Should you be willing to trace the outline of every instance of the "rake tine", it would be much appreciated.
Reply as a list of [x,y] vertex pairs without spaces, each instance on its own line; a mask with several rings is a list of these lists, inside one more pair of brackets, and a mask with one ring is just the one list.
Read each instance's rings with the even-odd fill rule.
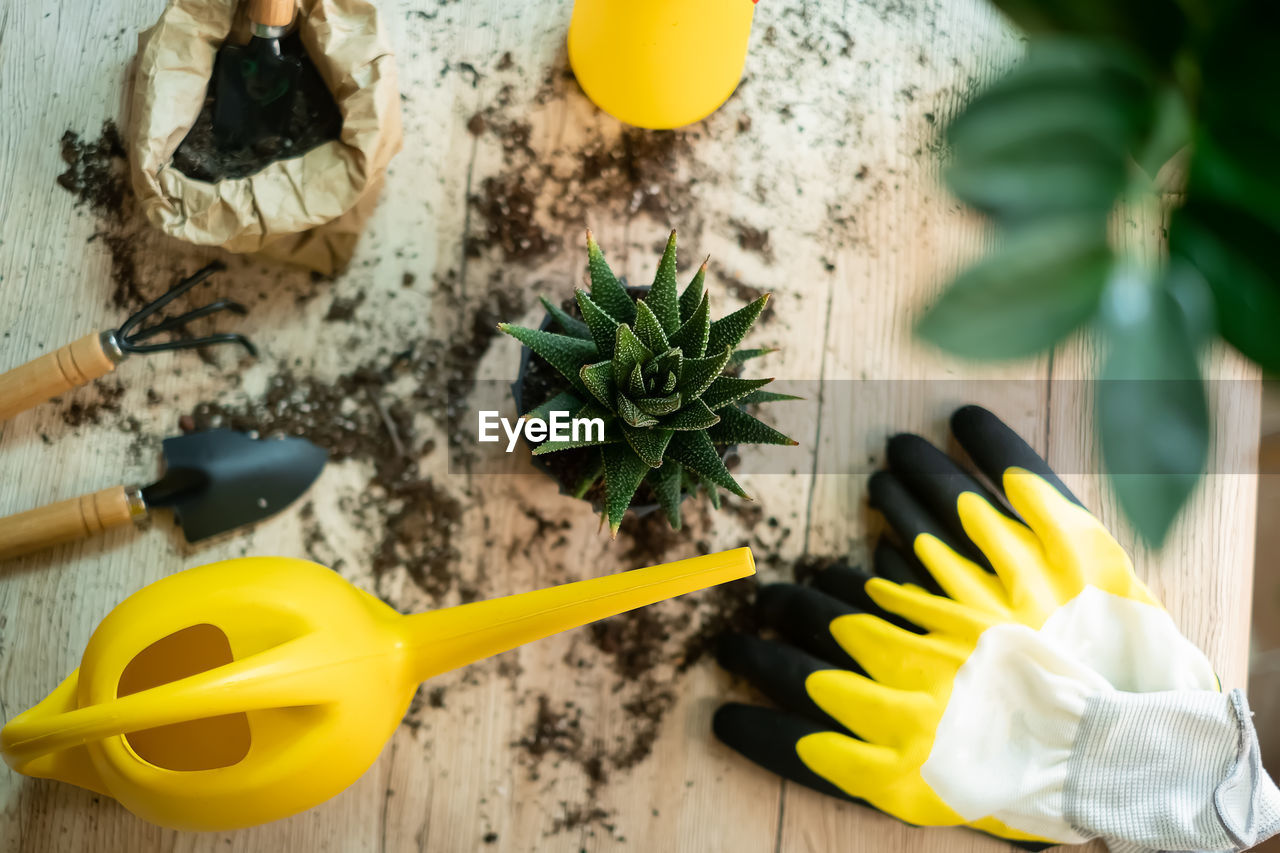
[[224,298],[172,318],[163,319],[155,325],[144,328],[129,337],[129,342],[140,341],[161,333],[179,328],[192,321],[225,310],[242,316],[247,314],[247,309],[240,303]]

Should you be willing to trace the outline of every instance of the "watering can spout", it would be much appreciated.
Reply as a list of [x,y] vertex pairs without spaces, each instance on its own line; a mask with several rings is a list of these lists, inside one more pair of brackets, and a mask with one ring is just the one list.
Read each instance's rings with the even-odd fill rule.
[[419,683],[439,674],[512,649],[523,644],[666,599],[755,574],[751,550],[745,547],[589,580],[410,616],[401,622],[403,640],[414,680]]

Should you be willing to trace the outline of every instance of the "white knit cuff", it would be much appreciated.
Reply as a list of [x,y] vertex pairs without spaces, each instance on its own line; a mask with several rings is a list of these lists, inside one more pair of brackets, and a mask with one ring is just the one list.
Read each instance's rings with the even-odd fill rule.
[[1107,691],[1090,697],[1073,745],[1064,793],[1064,817],[1081,835],[1104,837],[1114,853],[1145,851],[1242,851],[1280,832],[1280,792],[1261,766],[1256,733],[1244,693],[1235,689],[1227,694],[1205,691],[1179,691],[1139,694]]

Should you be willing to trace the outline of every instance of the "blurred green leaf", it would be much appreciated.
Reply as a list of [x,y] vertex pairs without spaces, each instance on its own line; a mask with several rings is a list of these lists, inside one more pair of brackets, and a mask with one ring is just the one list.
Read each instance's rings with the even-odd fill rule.
[[1125,182],[1126,158],[1122,152],[1106,149],[1087,136],[1072,134],[1028,141],[1024,144],[1009,145],[982,158],[957,159],[946,171],[946,180],[953,193],[970,205],[1010,225],[1042,216],[1080,211],[1094,211],[1104,216],[1113,206]]
[[1090,37],[1106,37],[1138,47],[1146,58],[1160,68],[1167,67],[1186,37],[1187,20],[1179,4],[1170,0],[1047,0],[993,0],[994,4],[1017,25],[1031,34],[1060,33]]
[[1182,93],[1172,86],[1167,86],[1156,94],[1153,103],[1153,117],[1150,129],[1145,140],[1134,155],[1139,167],[1149,178],[1154,179],[1163,165],[1190,143],[1191,132],[1191,121],[1186,101]]
[[1209,443],[1209,414],[1205,390],[1199,374],[1196,348],[1180,303],[1164,281],[1154,282],[1135,274],[1117,275],[1107,288],[1100,314],[1110,348],[1098,384],[1098,416],[1103,459],[1121,507],[1143,539],[1157,546],[1162,544],[1178,513],[1195,488],[1206,465]]
[[946,181],[957,196],[1009,226],[1043,215],[1085,210],[1103,213],[1110,210],[1124,186],[1132,149],[1153,122],[1153,87],[1137,62],[1123,51],[1108,50],[1087,41],[1057,39],[1033,44],[1025,61],[978,96],[947,126],[947,141],[952,158]]
[[1170,231],[1170,251],[1195,267],[1209,284],[1217,311],[1218,330],[1224,338],[1248,357],[1272,372],[1280,369],[1280,283],[1276,274],[1276,249],[1280,244],[1280,232],[1237,208],[1192,201],[1174,215]]
[[1200,83],[1203,96],[1198,103],[1198,130],[1188,187],[1189,196],[1243,208],[1280,231],[1280,159],[1275,155],[1280,146],[1280,112],[1272,106],[1280,83],[1280,11],[1274,2],[1239,2],[1223,6],[1235,12],[1220,19],[1218,28],[1210,35],[1200,57]]
[[949,352],[976,359],[1011,358],[1031,355],[1053,345],[1093,316],[1114,260],[1106,240],[1105,221],[1090,217],[1070,217],[1046,221],[1013,234],[1001,248],[961,274],[916,326],[917,334]]

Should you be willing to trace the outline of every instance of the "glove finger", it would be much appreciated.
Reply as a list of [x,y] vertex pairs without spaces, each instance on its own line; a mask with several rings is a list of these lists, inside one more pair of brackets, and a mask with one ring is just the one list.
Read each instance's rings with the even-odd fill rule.
[[836,619],[862,611],[819,590],[793,584],[778,583],[762,587],[757,594],[757,616],[762,627],[775,629],[789,642],[810,654],[836,667],[858,671],[862,670],[831,634],[831,625]]
[[[883,789],[895,765],[893,753],[826,729],[805,718],[772,709],[740,703],[726,703],[718,708],[713,717],[712,728],[717,739],[760,767],[782,778],[827,795],[882,811],[857,794]],[[1009,840],[1016,846],[1029,851],[1047,850],[1052,844]],[[850,791],[831,780],[836,779],[849,786]],[[802,754],[808,756],[814,768],[802,758]]]
[[814,574],[810,582],[813,587],[834,598],[859,610],[872,610],[876,607],[865,591],[865,583],[873,576],[859,566],[850,566],[843,564],[836,564],[823,569]]
[[945,594],[935,579],[913,554],[909,554],[882,538],[876,545],[873,561],[874,575],[899,584],[912,584],[938,596]]
[[775,629],[792,644],[839,668],[865,675],[887,686],[908,690],[925,689],[950,669],[951,673],[959,663],[937,642],[850,606],[816,589],[790,584],[774,584],[761,589],[757,598],[758,617],[762,627]]
[[1001,581],[988,569],[971,559],[973,548],[966,536],[962,546],[924,510],[896,474],[889,471],[880,471],[871,477],[869,485],[870,504],[880,509],[905,543],[934,578],[943,592],[959,601],[994,613],[1008,611],[1008,599]]
[[982,553],[970,539],[958,513],[958,506],[961,494],[972,493],[1004,511],[999,499],[947,454],[922,437],[914,434],[904,433],[893,436],[888,442],[886,453],[889,467],[920,505],[950,533],[953,541],[970,550],[969,556]]
[[1009,504],[1038,538],[1045,554],[1053,561],[1058,600],[1067,600],[1088,583],[1117,595],[1153,604],[1158,603],[1133,572],[1127,554],[1106,529],[1062,483],[1040,456],[994,414],[977,406],[966,406],[953,413],[952,427],[957,439],[988,477],[1000,483]]
[[[830,626],[830,632],[836,641],[857,664],[861,673],[885,686],[910,691],[927,691],[953,678],[956,670],[963,661],[963,655],[954,642],[948,643],[938,638],[907,631],[879,618],[866,614],[853,614],[836,619]],[[874,583],[890,583],[882,580]]]
[[[891,527],[908,548],[912,547],[919,536],[932,536],[972,562],[981,564],[982,558],[966,536],[956,537],[948,526],[941,523],[893,469],[878,471],[872,475],[868,484],[869,504],[883,514]],[[949,512],[955,516],[954,505]]]
[[867,594],[879,606],[912,622],[931,632],[941,632],[953,637],[971,637],[975,644],[981,632],[995,623],[996,619],[947,597],[931,594],[913,586],[897,584],[882,578],[875,578],[867,583]]
[[[864,791],[882,787],[896,764],[896,754],[887,748],[868,744],[830,730],[803,717],[767,708],[738,703],[728,703],[718,708],[713,718],[713,732],[718,739],[756,764],[777,775],[825,794],[865,804],[865,800],[854,792],[859,788]],[[801,754],[808,755],[810,761],[823,765],[823,774],[814,770]],[[837,785],[828,775],[839,778],[844,785]],[[850,781],[862,783],[855,788]]]
[[[855,609],[864,611],[911,631],[918,633],[921,629],[906,620],[879,607],[867,594],[865,588],[866,582],[874,576],[860,568],[839,564],[819,571],[812,579],[811,583],[813,587],[841,601],[852,605]],[[924,569],[920,567],[918,573],[936,587]]]
[[980,406],[970,405],[956,409],[951,418],[951,429],[958,442],[982,472],[998,488],[1005,489],[1005,473],[1012,468],[1019,468],[1037,475],[1050,484],[1071,502],[1083,507],[1081,503],[1049,467],[1046,461],[1017,434],[994,414]]
[[801,715],[827,728],[846,731],[867,742],[888,745],[900,743],[913,735],[917,737],[929,734],[930,699],[927,695],[889,688],[850,671],[833,668],[826,662],[787,645],[747,635],[730,635],[721,639],[716,656],[724,668],[745,678],[775,704],[787,711]]
[[744,678],[774,704],[791,713],[798,714],[825,728],[836,728],[840,726],[839,721],[817,704],[806,688],[806,681],[814,672],[835,671],[829,663],[789,645],[744,634],[723,635],[717,643],[716,656],[721,668]]
[[955,521],[960,530],[951,530],[984,556],[983,564],[992,567],[1004,586],[1007,600],[1020,619],[1038,627],[1049,614],[1078,590],[1064,591],[1057,586],[1054,573],[1050,570],[1040,541],[1031,529],[1005,509],[1003,505],[945,454],[918,436],[903,434],[890,439],[888,455],[892,470],[916,496],[922,499],[935,516]]

